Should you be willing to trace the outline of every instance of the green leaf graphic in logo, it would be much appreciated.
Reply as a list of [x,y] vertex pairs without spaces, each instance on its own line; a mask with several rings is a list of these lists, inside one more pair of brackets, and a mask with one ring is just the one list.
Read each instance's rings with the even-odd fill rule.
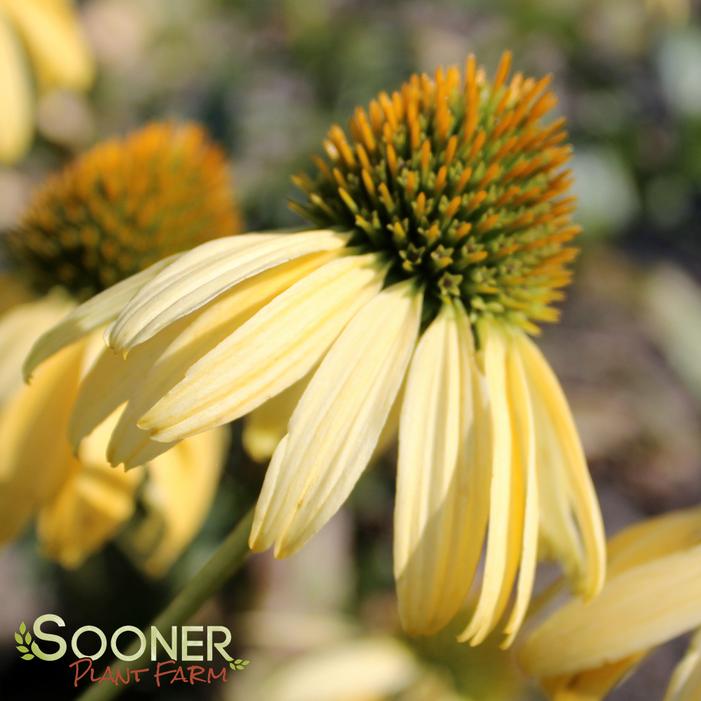
[[229,665],[232,670],[242,670],[246,668],[250,664],[250,660],[238,658],[232,661]]
[[17,644],[16,647],[19,652],[24,654],[21,655],[21,659],[26,660],[34,659],[35,655],[31,652],[30,647],[32,640],[32,634],[28,631],[24,622],[20,622],[19,631],[14,633],[14,637]]

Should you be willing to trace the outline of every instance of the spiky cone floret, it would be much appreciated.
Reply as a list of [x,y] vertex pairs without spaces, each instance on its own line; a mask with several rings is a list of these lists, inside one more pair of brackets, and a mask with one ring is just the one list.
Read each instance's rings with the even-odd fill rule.
[[240,224],[233,197],[228,163],[222,151],[210,141],[203,129],[196,124],[154,123],[123,138],[102,142],[47,180],[35,194],[18,227],[7,235],[5,242],[10,255],[22,273],[41,292],[59,284],[78,297],[90,296],[172,254],[219,236],[231,235],[239,230]]
[[[90,372],[96,355],[103,348],[102,331],[110,320],[89,302],[78,309],[74,297],[85,288],[77,279],[103,285],[115,274],[126,276],[132,269],[212,236],[236,232],[237,215],[226,180],[228,167],[219,151],[208,142],[199,126],[152,125],[124,141],[99,146],[68,169],[39,194],[24,222],[36,222],[45,205],[44,229],[32,231],[40,246],[14,232],[14,242],[33,266],[40,269],[50,293],[40,297],[21,286],[23,266],[2,281],[2,291],[15,297],[0,314],[0,437],[4,449],[0,458],[0,544],[16,538],[34,517],[43,553],[67,567],[77,566],[129,523],[130,527],[119,540],[149,574],[159,575],[169,568],[200,527],[212,501],[226,453],[227,429],[215,429],[183,442],[129,472],[111,467],[106,457],[107,445],[121,413],[121,406],[103,417],[89,437],[72,450],[66,436],[81,377]],[[99,256],[100,238],[95,245],[96,259],[76,254],[85,229],[71,230],[60,211],[89,214],[97,206],[102,222],[123,222],[125,201],[131,203],[133,219],[151,222],[149,228],[133,231],[128,242],[133,256],[125,271]],[[72,324],[87,331],[50,358],[29,387],[22,384],[22,363],[36,338],[68,314]],[[177,203],[181,208],[210,213],[188,240],[185,225],[168,237],[170,213],[153,211],[151,202],[134,196],[134,178],[127,178],[129,170],[143,170],[157,203]],[[111,297],[128,301],[137,285],[168,265],[169,258],[108,288]],[[160,194],[158,188],[168,184],[168,165],[174,166],[181,183],[192,182],[194,187]],[[75,273],[67,279],[48,263],[71,258]],[[100,240],[109,242],[121,229],[105,226]],[[106,197],[108,183],[115,184],[111,197]],[[135,521],[130,520],[137,510],[141,516]]]
[[72,0],[0,0],[0,104],[4,107],[0,111],[0,163],[14,163],[24,155],[31,145],[35,116],[35,87],[40,91],[58,88],[80,91],[88,90],[92,82],[94,71],[93,57],[81,31]]
[[463,81],[457,67],[437,71],[433,80],[426,75],[415,75],[391,96],[383,92],[365,109],[357,108],[350,122],[349,136],[338,125],[331,128],[324,143],[325,157],[316,157],[317,175],[294,178],[306,195],[306,201],[293,203],[294,208],[323,227],[338,226],[354,231],[353,243],[365,248],[384,251],[393,263],[392,274],[398,278],[421,278],[426,284],[425,307],[432,316],[444,298],[461,298],[473,323],[482,316],[502,319],[535,333],[539,322],[557,320],[557,311],[551,304],[561,299],[559,289],[569,283],[571,274],[565,265],[576,255],[576,249],[565,245],[580,232],[570,219],[575,199],[564,195],[571,183],[571,173],[563,167],[571,154],[562,118],[545,125],[540,118],[557,103],[554,94],[548,90],[550,76],[537,81],[519,74],[507,81],[511,55],[505,54],[492,84],[470,56]]
[[[576,591],[589,598],[599,591],[604,577],[604,539],[599,510],[572,417],[555,375],[526,333],[546,312],[568,275],[563,266],[573,253],[562,245],[575,233],[568,220],[571,201],[557,196],[567,177],[556,173],[566,153],[560,147],[562,123],[543,125],[540,118],[553,101],[544,82],[508,76],[508,54],[491,84],[470,59],[463,85],[454,69],[414,79],[391,98],[378,98],[367,119],[355,114],[356,144],[331,136],[329,173],[349,184],[332,192],[328,177],[310,189],[309,207],[325,210],[330,228],[290,233],[257,233],[206,243],[140,280],[125,281],[134,297],[104,291],[38,342],[25,367],[29,374],[50,353],[92,326],[91,318],[117,317],[106,334],[109,345],[83,382],[70,428],[75,445],[128,396],[129,402],[111,438],[109,457],[114,464],[135,464],[198,432],[250,414],[245,439],[260,457],[275,448],[259,499],[250,540],[251,548],[287,556],[302,546],[341,506],[377,449],[398,422],[399,456],[395,528],[395,572],[402,624],[411,634],[438,631],[460,611],[475,579],[478,602],[461,638],[477,644],[502,622],[507,646],[519,628],[530,597],[538,555],[560,560]],[[423,163],[428,172],[403,194],[404,238],[379,226],[371,233],[347,213],[354,205],[365,221],[385,221],[386,172],[407,175]],[[370,161],[388,128],[403,146],[381,161]],[[352,165],[368,161],[358,172],[367,196],[352,186]],[[429,226],[408,217],[409,208],[420,209]],[[452,204],[459,182],[466,200]],[[444,202],[435,194],[442,187],[453,199]],[[439,152],[452,168],[436,165]],[[493,162],[504,163],[505,172],[490,167]],[[483,575],[478,567],[486,543]],[[424,252],[409,266],[418,247]]]
[[[701,509],[697,508],[668,514],[633,525],[612,538],[608,545],[608,575],[604,588],[595,600],[587,604],[574,600],[567,600],[552,611],[561,587],[556,583],[542,598],[518,648],[518,657],[525,671],[539,680],[554,701],[598,701],[604,698],[641,663],[654,648],[701,626],[701,590],[698,585],[701,574]],[[671,677],[664,701],[694,701],[701,698],[701,631],[696,631],[684,656]]]

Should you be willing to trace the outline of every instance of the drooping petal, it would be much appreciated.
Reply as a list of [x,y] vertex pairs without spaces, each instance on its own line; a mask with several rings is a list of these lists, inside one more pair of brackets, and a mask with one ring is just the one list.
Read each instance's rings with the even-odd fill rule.
[[470,623],[457,639],[476,645],[483,641],[492,630],[506,607],[518,569],[522,547],[526,480],[518,457],[513,457],[519,446],[514,444],[507,370],[507,341],[504,331],[495,324],[483,324],[479,330],[484,349],[484,371],[489,395],[492,444],[493,444],[491,474],[489,520],[484,570],[480,594]]
[[3,8],[0,8],[0,106],[0,163],[15,163],[29,148],[34,127],[34,118],[33,97],[31,93],[31,80],[26,67],[20,44],[16,38]]
[[476,372],[473,346],[465,341],[472,336],[464,309],[446,303],[441,311],[421,337],[413,357],[407,379],[400,420],[399,453],[394,528],[394,566],[400,616],[404,629],[411,634],[430,634],[442,628],[464,603],[472,581],[482,545],[479,528],[471,529],[477,497],[484,500],[486,494],[476,495],[471,487],[472,472],[489,468],[475,462],[475,410],[473,403]]
[[115,318],[130,299],[150,280],[177,258],[177,254],[158,262],[146,269],[110,287],[74,309],[65,318],[39,337],[29,353],[23,368],[25,379],[29,379],[40,364],[63,348],[77,341]]
[[565,489],[561,497],[568,500],[582,540],[584,559],[584,565],[580,573],[580,580],[574,584],[587,597],[593,597],[601,590],[605,577],[606,550],[604,530],[600,510],[577,431],[567,401],[551,368],[536,346],[522,333],[516,333],[515,338],[523,364],[536,418],[536,440],[550,446],[551,472],[558,469],[566,474]]
[[131,300],[109,331],[109,346],[124,353],[153,336],[168,325],[200,308],[227,290],[258,274],[292,260],[309,254],[340,249],[348,240],[348,236],[323,230],[293,234],[248,234],[216,239],[203,244],[182,255],[175,263],[167,268]]
[[212,503],[220,477],[229,441],[229,431],[225,427],[194,436],[179,443],[170,450],[148,464],[148,476],[143,495],[146,512],[145,520],[130,538],[130,546],[137,560],[146,572],[152,576],[162,576],[173,564],[200,529]]
[[[71,442],[75,445],[105,417],[126,401],[126,405],[114,430],[108,449],[108,460],[131,467],[152,459],[169,449],[169,445],[150,440],[149,434],[136,426],[138,419],[183,378],[190,367],[210,351],[236,328],[276,295],[327,260],[328,254],[321,253],[285,264],[249,280],[223,294],[208,305],[189,316],[178,320],[135,349],[125,359],[106,348],[82,381],[70,427]],[[111,377],[120,377],[119,383],[110,382]]]
[[537,627],[524,642],[520,652],[520,660],[527,672],[539,678],[544,678],[577,673],[637,654],[701,625],[701,591],[698,584],[701,577],[701,544],[627,570],[608,580],[605,587],[595,599],[586,603],[580,599],[571,600]]
[[422,297],[410,283],[400,283],[379,293],[358,312],[331,348],[310,382],[290,421],[288,434],[278,446],[268,470],[254,520],[250,541],[251,547],[256,550],[266,549],[274,543],[277,557],[286,556],[302,546],[341,506],[369,461],[400,385],[415,345],[420,322]]
[[[186,330],[186,323],[182,322],[166,329],[156,337],[138,348],[125,359],[114,353],[111,349],[103,348],[99,353],[82,380],[71,417],[68,437],[75,452],[79,448],[80,442],[118,408],[126,402],[143,383],[147,382],[153,362],[154,355],[160,352],[181,333]],[[119,378],[116,383],[113,378]]]
[[35,509],[55,495],[71,470],[70,448],[65,436],[72,402],[75,396],[80,374],[83,350],[82,343],[64,350],[49,361],[43,371],[31,387],[21,386],[5,404],[0,415],[0,511],[0,543],[16,536]]
[[361,306],[379,292],[385,272],[373,254],[361,256],[346,256],[335,259],[305,277],[275,298],[193,366],[182,380],[139,421],[139,427],[149,431],[155,440],[172,441],[241,417],[285,389],[308,373]]
[[536,458],[534,424],[531,400],[522,363],[511,342],[507,358],[507,372],[513,432],[513,459],[519,463],[513,468],[522,471],[525,479],[525,500],[523,520],[523,541],[521,551],[519,572],[513,609],[505,627],[506,638],[501,645],[509,648],[520,628],[529,605],[534,583],[538,552],[539,518],[538,485],[536,469]]
[[93,80],[94,66],[92,58],[75,16],[75,10],[70,0],[5,0],[3,7],[16,24],[22,35],[43,87],[63,87],[76,90],[85,90]]

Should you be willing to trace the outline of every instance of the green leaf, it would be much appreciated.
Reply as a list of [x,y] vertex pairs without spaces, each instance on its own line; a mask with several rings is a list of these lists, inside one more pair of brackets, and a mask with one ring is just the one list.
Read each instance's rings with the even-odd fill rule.
[[20,626],[19,627],[19,631],[22,635],[23,634],[27,631],[26,626],[24,622],[21,622]]
[[27,632],[25,636],[24,637],[25,642],[29,645],[30,644],[32,640],[32,636],[30,632]]
[[17,648],[17,650],[23,653],[25,653],[29,652],[29,650],[26,646],[22,645],[18,645]]
[[245,667],[249,665],[251,661],[246,659],[241,662],[241,664],[244,668]]
[[241,658],[237,658],[234,660],[234,664],[237,665],[241,664],[242,660]]
[[21,659],[26,660],[30,660],[34,658],[34,655],[30,653],[29,653],[22,655]]
[[20,644],[23,642],[22,636],[17,632],[15,632],[14,637],[15,637],[15,641]]

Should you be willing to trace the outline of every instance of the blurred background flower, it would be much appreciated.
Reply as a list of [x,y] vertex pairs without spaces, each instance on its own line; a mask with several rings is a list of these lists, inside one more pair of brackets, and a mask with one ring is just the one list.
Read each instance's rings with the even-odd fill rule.
[[36,110],[36,95],[47,95],[59,90],[86,91],[93,81],[94,66],[91,53],[75,15],[72,0],[1,0],[0,5],[0,101],[3,107],[0,117],[0,162],[13,163],[23,156],[31,144]]
[[[236,162],[237,186],[247,230],[300,224],[285,202],[294,192],[289,176],[305,167],[331,121],[345,118],[356,104],[365,104],[383,87],[399,85],[411,72],[460,61],[471,50],[493,71],[504,48],[512,48],[515,63],[530,75],[551,72],[575,149],[574,165],[583,251],[560,326],[545,331],[541,346],[564,384],[593,471],[609,534],[644,516],[699,502],[701,495],[701,362],[698,357],[701,299],[701,85],[701,12],[695,0],[434,0],[283,0],[86,0],[77,7],[97,64],[97,79],[91,94],[56,91],[37,98],[37,141],[19,168],[0,168],[0,228],[12,228],[25,209],[33,186],[77,151],[105,136],[121,133],[152,118],[169,116],[200,119]],[[0,688],[9,699],[21,683],[25,695],[47,684],[56,698],[71,698],[70,681],[54,664],[43,667],[40,681],[17,656],[11,641],[18,619],[55,609],[79,623],[96,622],[106,627],[147,621],[230,528],[259,489],[265,466],[251,462],[240,449],[239,426],[235,426],[230,458],[202,534],[178,561],[167,580],[155,584],[142,577],[120,550],[110,547],[69,575],[36,558],[29,539],[12,546],[0,555],[0,588],[6,600],[0,612]],[[354,626],[376,628],[392,617],[391,525],[394,455],[365,474],[347,508],[331,524],[343,521],[346,532],[332,550],[351,553],[357,566],[343,568],[329,554],[307,561],[302,575],[305,597],[324,600],[334,588],[322,574],[338,577],[347,596],[339,604]],[[258,608],[260,576],[271,586],[282,586],[292,576],[287,568],[258,556],[199,617],[230,626],[245,642],[250,636],[238,611]],[[645,701],[662,698],[674,666],[684,653],[685,641],[673,641],[653,651],[644,665],[609,696],[612,701]],[[169,699],[221,698],[254,673],[258,656],[267,658],[266,674],[299,654],[311,623],[285,628],[285,649],[270,658],[251,643],[251,666],[226,687],[169,690]],[[290,602],[281,595],[275,614],[278,625]],[[470,670],[474,653],[463,646],[460,664]],[[147,690],[123,697],[150,698]]]
[[[557,595],[563,592],[562,582],[557,583],[541,597],[532,630],[524,636],[519,655],[525,671],[539,679],[554,701],[600,701],[638,664],[644,664],[645,658],[655,646],[695,629],[701,622],[701,594],[698,583],[701,572],[701,510],[696,507],[670,513],[638,523],[619,532],[608,542],[608,576],[601,595],[587,605],[572,599],[557,607]],[[701,695],[701,659],[699,652],[701,633],[696,632],[685,656],[672,675],[664,701],[692,701]]]

